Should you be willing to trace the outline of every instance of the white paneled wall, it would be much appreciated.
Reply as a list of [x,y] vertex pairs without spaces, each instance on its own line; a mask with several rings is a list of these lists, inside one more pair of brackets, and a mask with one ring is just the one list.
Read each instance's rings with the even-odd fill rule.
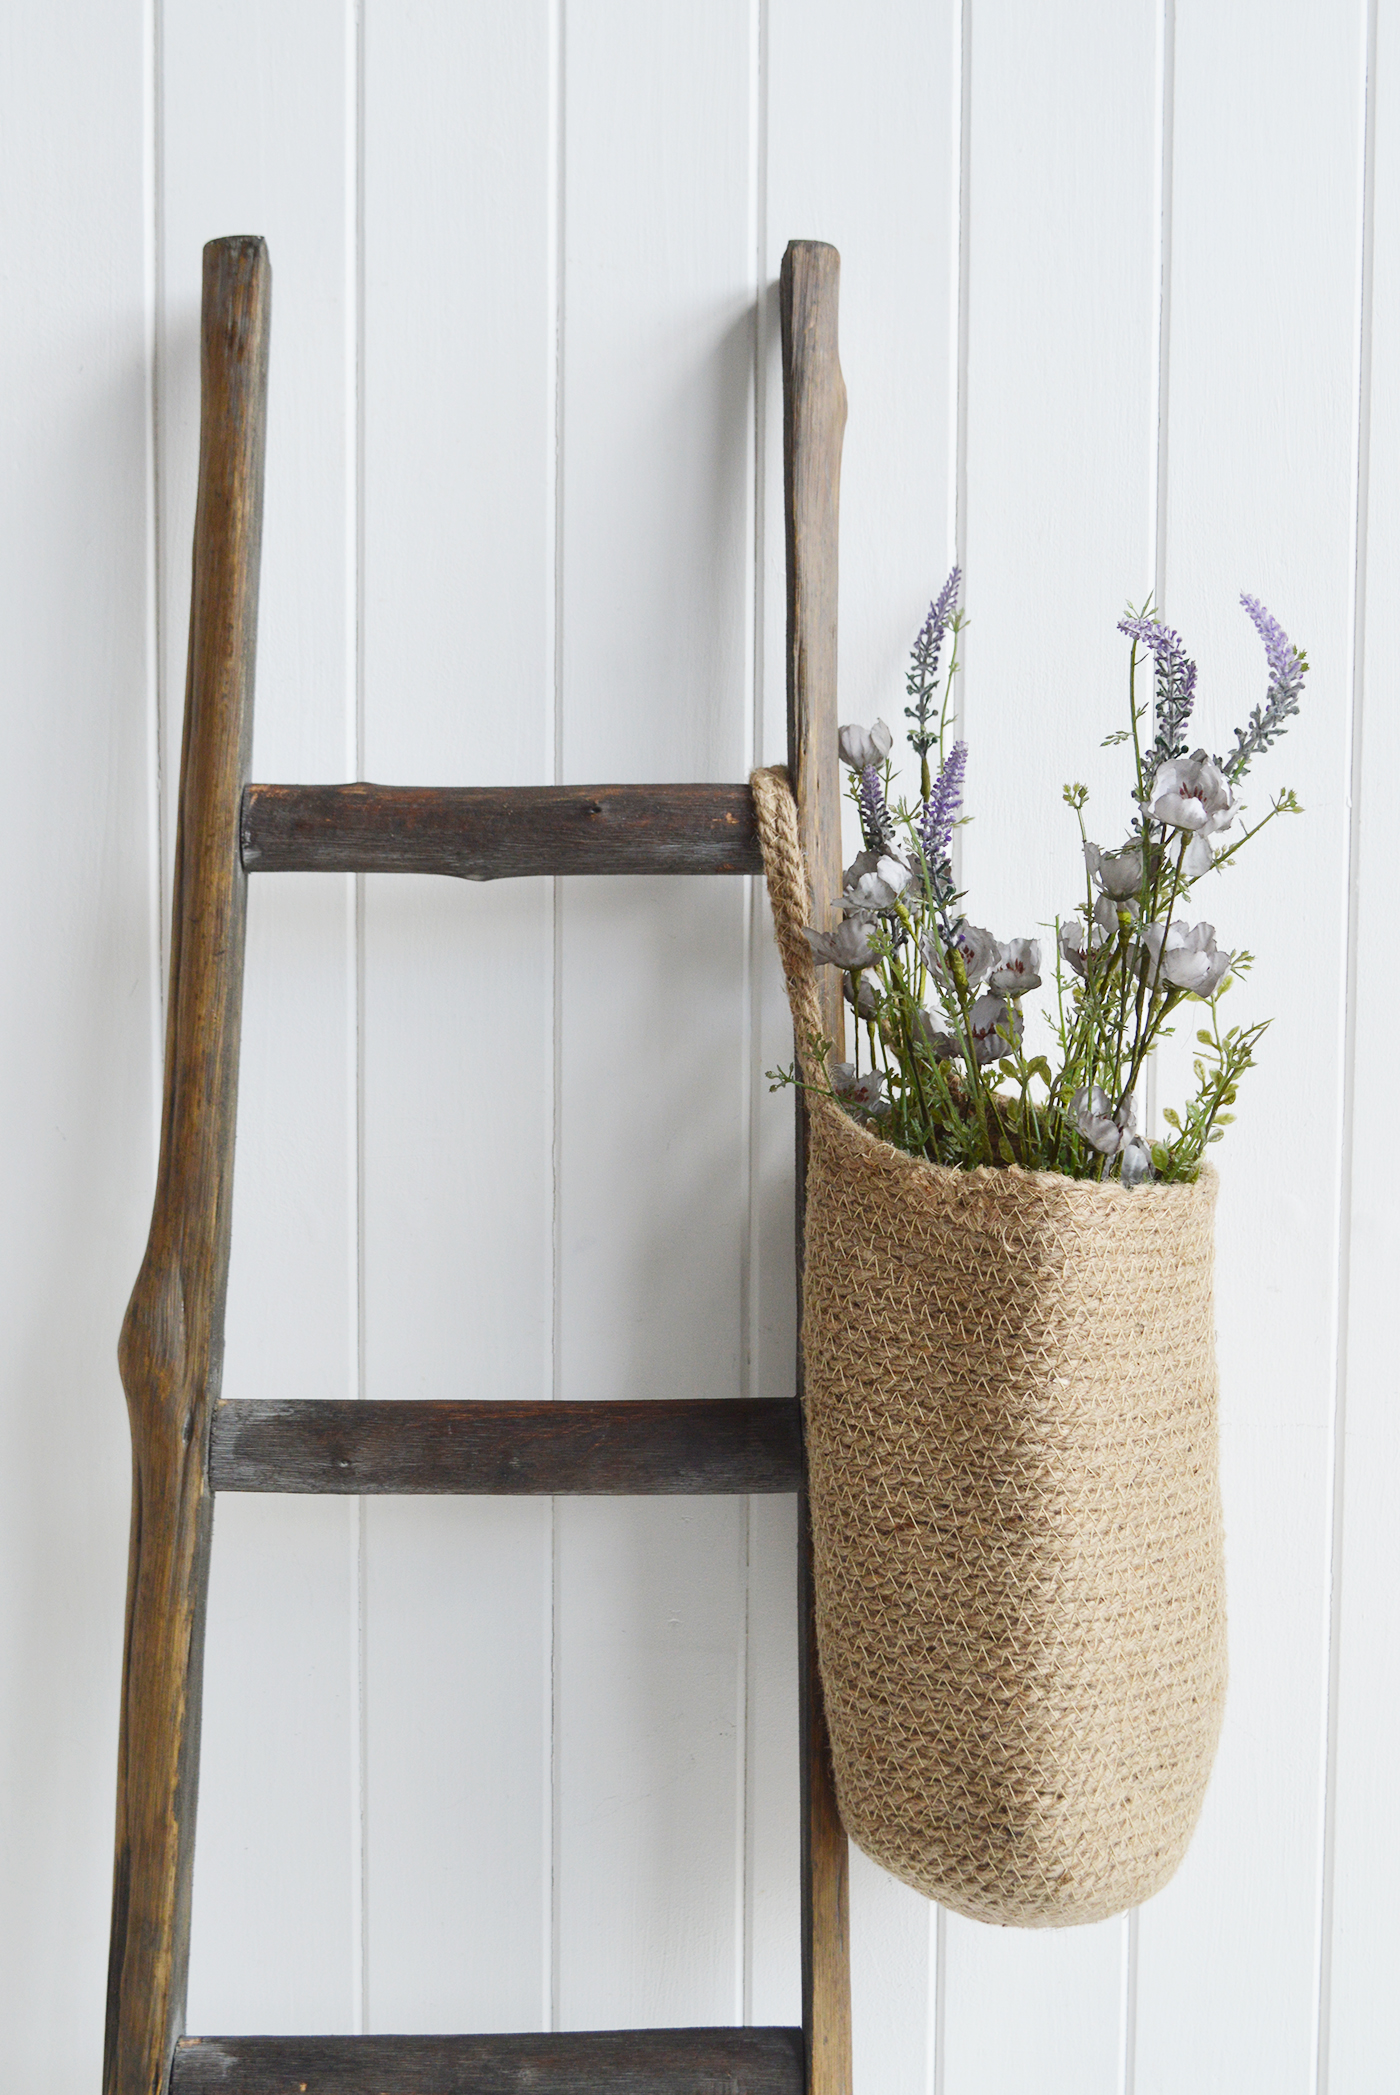
[[[1258,952],[1248,1005],[1277,1017],[1222,1158],[1219,1319],[1233,1672],[1224,1741],[1199,1835],[1175,1883],[1138,1916],[1052,1935],[995,1931],[949,1917],[852,1857],[857,2095],[1373,2095],[1400,2086],[1400,1818],[1394,1803],[1400,1457],[1389,1311],[1399,1244],[1388,1130],[1390,783],[1400,759],[1390,630],[1400,506],[1400,31],[1379,0],[872,0],[87,0],[6,18],[0,101],[5,297],[0,589],[7,672],[4,1246],[0,1261],[0,1992],[7,2084],[67,2095],[98,2085],[128,1483],[114,1340],[149,1211],[195,470],[200,246],[222,232],[265,233],[276,279],[254,774],[470,784],[737,777],[784,752],[782,514],[776,270],[789,237],[828,238],[843,251],[842,717],[900,719],[907,643],[953,559],[966,566],[967,878],[979,918],[1016,933],[1054,916],[1076,884],[1076,833],[1058,791],[1073,776],[1117,819],[1122,605],[1155,594],[1200,661],[1202,737],[1216,744],[1263,691],[1240,589],[1262,594],[1314,663],[1303,715],[1260,785],[1294,783],[1308,815],[1260,844],[1212,899],[1223,942]],[[224,1499],[216,1520],[189,2015],[203,2029],[496,2029],[797,2019],[798,1999],[793,1502]],[[736,882],[500,883],[261,876],[252,886],[226,1393],[333,1397],[784,1395],[792,1385],[791,1106],[763,1081],[790,1037],[761,895]]]

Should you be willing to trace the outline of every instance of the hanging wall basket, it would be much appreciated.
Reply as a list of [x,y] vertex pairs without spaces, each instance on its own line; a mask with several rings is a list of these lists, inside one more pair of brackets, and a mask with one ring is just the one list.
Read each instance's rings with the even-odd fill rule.
[[[1013,1169],[949,1170],[910,1156],[861,1127],[830,1099],[810,1090],[801,1352],[818,1646],[839,1806],[848,1833],[869,1856],[914,1888],[973,1919],[1030,1927],[1093,1922],[1133,1906],[1163,1887],[1181,1860],[1199,1814],[1222,1720],[1226,1657],[1212,1290],[1214,1173],[1190,1185],[1123,1187]],[[822,1083],[810,1043],[822,1033],[812,958],[801,927],[813,921],[787,774],[768,770],[753,777],[766,870],[805,1080]]]

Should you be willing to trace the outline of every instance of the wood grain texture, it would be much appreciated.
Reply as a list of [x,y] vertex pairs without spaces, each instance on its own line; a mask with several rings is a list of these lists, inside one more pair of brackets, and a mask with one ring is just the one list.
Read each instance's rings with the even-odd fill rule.
[[250,746],[261,520],[271,271],[261,239],[238,237],[211,242],[204,251],[201,445],[180,817],[176,846],[164,1104],[156,1196],[147,1251],[124,1322],[118,1356],[133,1430],[133,1503],[117,1790],[117,1826],[104,2095],[161,2095],[184,2008],[197,1788],[200,1700],[212,1503],[205,1476],[210,1413],[218,1398],[228,1264],[246,888],[238,853],[237,823]]
[[590,1495],[772,1493],[797,1491],[801,1475],[800,1414],[795,1400],[705,1400],[526,1403],[313,1400],[221,1403],[214,1412],[210,1449],[210,1482],[215,1491],[327,1493],[429,1493]]
[[[814,925],[825,930],[835,919],[841,887],[841,778],[836,739],[839,488],[846,399],[837,346],[839,255],[829,244],[807,240],[789,243],[779,279],[782,340],[785,506],[787,554],[788,747],[803,846],[814,891]],[[835,969],[819,973],[819,993],[827,1032],[839,1050],[844,1037],[840,979]]]
[[802,2095],[802,2032],[796,2028],[722,2028],[480,2036],[210,2037],[185,2039],[175,2054],[170,2095],[199,2095],[199,2091],[220,2090],[222,2095]]
[[480,881],[512,877],[615,874],[658,875],[758,873],[762,868],[749,786],[704,784],[472,788],[399,787],[357,783],[344,785],[250,785],[245,793],[241,833],[244,870],[439,873]]
[[[839,477],[846,402],[837,349],[839,258],[831,246],[794,241],[785,252],[780,283],[783,350],[785,501],[788,573],[788,748],[803,847],[817,895],[839,897],[841,857],[836,668]],[[852,2095],[848,1848],[837,1810],[816,1650],[806,1491],[799,1503],[798,1637],[799,1641],[803,2006],[808,2095]],[[845,1036],[837,971],[824,970],[820,979],[824,1023],[839,1055]],[[797,1110],[798,1292],[801,1297],[802,1205],[805,1198],[806,1126],[799,1093]],[[825,926],[830,911],[819,911],[813,921]]]

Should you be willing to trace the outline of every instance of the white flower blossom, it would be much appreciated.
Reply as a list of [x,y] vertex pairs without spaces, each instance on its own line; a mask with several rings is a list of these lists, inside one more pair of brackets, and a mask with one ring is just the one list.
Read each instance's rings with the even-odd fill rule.
[[871,766],[880,767],[889,756],[893,740],[892,731],[883,721],[878,719],[869,730],[857,724],[849,724],[839,728],[838,745],[841,758],[852,771],[861,772]]
[[1021,996],[1040,986],[1040,948],[1038,940],[1021,938],[1001,944],[987,978],[989,990],[1010,996]]
[[1148,980],[1160,981],[1204,998],[1212,996],[1233,964],[1234,954],[1217,950],[1214,927],[1204,921],[1188,929],[1184,923],[1174,920],[1169,926],[1154,922],[1142,928],[1141,943],[1148,956]]
[[831,1066],[832,1089],[841,1103],[865,1117],[882,1118],[890,1111],[890,1103],[885,1094],[885,1078],[883,1072],[869,1069],[858,1076],[853,1063],[837,1062]]
[[1082,978],[1086,978],[1089,967],[1108,942],[1108,933],[1098,921],[1088,931],[1088,942],[1086,948],[1086,928],[1081,918],[1075,915],[1060,924],[1059,945],[1062,957],[1073,971]]
[[1237,807],[1234,791],[1222,771],[1201,748],[1187,758],[1173,758],[1158,769],[1149,796],[1151,817],[1165,825],[1206,839],[1230,827]]
[[1131,843],[1111,852],[1103,852],[1096,844],[1086,841],[1083,848],[1089,873],[1098,879],[1104,895],[1121,902],[1139,893],[1142,883],[1143,870],[1141,845]]
[[937,1060],[945,1060],[961,1054],[960,1045],[956,1037],[945,1029],[940,1015],[924,1007],[915,1012],[912,1022],[912,1029],[916,1037],[931,1049]]
[[860,919],[848,918],[830,932],[824,933],[804,926],[804,933],[817,963],[833,965],[850,972],[873,965],[879,957],[870,943],[869,925]]
[[1117,939],[1121,928],[1120,916],[1124,914],[1135,923],[1139,915],[1139,906],[1136,898],[1114,899],[1102,892],[1094,901],[1093,922],[1105,935],[1105,944]]
[[1123,1142],[1120,1152],[1120,1171],[1121,1183],[1127,1188],[1149,1181],[1154,1175],[1149,1145],[1141,1136],[1131,1135]]
[[[975,924],[968,924],[966,918],[954,926],[954,937],[951,941],[951,950],[960,955],[968,983],[968,989],[976,989],[991,968],[995,968],[1002,951],[1002,942]],[[929,965],[941,983],[947,983],[951,971],[947,965],[947,956],[934,940],[923,948]]]
[[978,1064],[983,1065],[1000,1059],[1021,1039],[1024,1023],[1020,1010],[999,994],[988,993],[974,1001],[969,1015],[973,1050]]
[[917,877],[904,861],[892,855],[868,851],[860,854],[845,873],[842,906],[848,915],[865,916],[892,913],[898,900],[902,899],[917,882]]
[[1137,1140],[1135,1098],[1131,1093],[1122,1101],[1116,1113],[1105,1089],[1096,1083],[1089,1087],[1082,1087],[1072,1095],[1070,1108],[1077,1130],[1091,1146],[1105,1156],[1112,1157]]
[[1073,1094],[1070,1103],[1071,1113],[1078,1132],[1093,1148],[1108,1156],[1116,1154],[1121,1142],[1121,1132],[1113,1118],[1111,1102],[1104,1088],[1097,1083],[1089,1087],[1082,1087]]

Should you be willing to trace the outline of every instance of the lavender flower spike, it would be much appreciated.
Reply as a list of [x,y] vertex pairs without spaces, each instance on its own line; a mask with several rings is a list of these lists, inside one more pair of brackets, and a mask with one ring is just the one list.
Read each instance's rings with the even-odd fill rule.
[[967,757],[967,744],[960,740],[955,743],[934,784],[928,800],[921,812],[919,823],[919,840],[931,872],[937,869],[948,856],[954,826],[960,813]]
[[905,709],[906,716],[913,724],[909,739],[916,754],[925,759],[936,735],[929,723],[930,702],[937,687],[939,662],[943,639],[955,612],[961,580],[960,568],[954,566],[937,597],[933,601],[912,648],[906,687],[913,704]]
[[880,774],[874,764],[867,764],[860,773],[857,799],[863,843],[867,851],[884,852],[891,848],[894,840],[894,825],[890,815]]
[[1144,774],[1149,780],[1162,764],[1187,753],[1186,725],[1193,710],[1197,665],[1187,656],[1179,634],[1155,618],[1131,617],[1120,620],[1117,630],[1147,649],[1153,655],[1155,670],[1154,741],[1143,763]]
[[1288,718],[1296,714],[1308,665],[1301,651],[1294,647],[1279,624],[1258,599],[1243,593],[1239,599],[1263,641],[1270,678],[1264,706],[1253,709],[1247,728],[1235,730],[1236,748],[1220,767],[1231,782],[1241,779],[1254,757],[1267,749],[1284,731]]

